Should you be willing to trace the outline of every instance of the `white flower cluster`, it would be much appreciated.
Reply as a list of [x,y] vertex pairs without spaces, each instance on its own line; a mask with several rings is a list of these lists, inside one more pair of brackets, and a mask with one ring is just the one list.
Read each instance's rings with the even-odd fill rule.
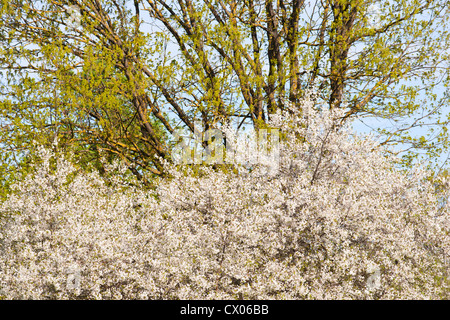
[[154,191],[121,185],[118,180],[106,183],[95,173],[75,173],[75,168],[65,160],[58,158],[55,171],[50,164],[52,153],[43,149],[43,160],[33,176],[17,185],[17,190],[0,208],[0,296],[9,299],[339,299],[450,299],[447,264],[450,251],[449,205],[443,205],[433,185],[425,179],[427,171],[418,167],[413,173],[405,173],[395,168],[395,159],[384,156],[370,137],[354,137],[349,129],[335,126],[336,112],[315,111],[310,101],[305,101],[302,114],[276,116],[272,124],[281,131],[280,165],[276,174],[261,175],[256,167],[246,171],[217,172],[206,166],[199,174],[181,172],[169,165],[170,178],[162,178]]

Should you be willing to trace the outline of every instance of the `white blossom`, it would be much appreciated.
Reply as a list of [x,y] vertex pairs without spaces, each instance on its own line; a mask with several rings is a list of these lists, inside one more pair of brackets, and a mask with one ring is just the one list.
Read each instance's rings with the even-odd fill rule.
[[[226,172],[204,167],[195,175],[188,167],[183,172],[166,163],[166,168],[172,177],[159,179],[156,190],[148,190],[135,183],[123,184],[117,176],[106,183],[96,172],[75,174],[76,168],[63,158],[57,159],[56,170],[52,170],[49,161],[54,155],[49,150],[41,149],[42,164],[36,167],[35,173],[15,185],[15,191],[0,207],[0,295],[9,299],[308,299],[449,299],[448,262],[450,250],[448,204],[438,201],[443,197],[427,179],[428,171],[418,166],[411,175],[395,168],[397,159],[384,153],[370,136],[357,136],[347,126],[336,128],[334,119],[339,118],[340,111],[316,111],[311,100],[306,100],[301,113],[276,114],[271,125],[284,134],[279,153],[279,164],[275,174],[264,174],[235,162],[235,170]],[[126,167],[116,164],[107,170],[125,172]]]

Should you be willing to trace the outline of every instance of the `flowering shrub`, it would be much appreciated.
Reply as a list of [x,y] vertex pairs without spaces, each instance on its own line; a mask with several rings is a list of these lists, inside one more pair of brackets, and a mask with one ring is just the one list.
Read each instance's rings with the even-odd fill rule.
[[395,158],[384,155],[372,138],[355,136],[348,127],[336,127],[339,111],[315,111],[310,100],[305,100],[302,114],[273,116],[272,125],[282,131],[279,171],[267,175],[263,165],[248,168],[238,165],[228,172],[203,167],[197,175],[188,167],[182,172],[167,163],[170,178],[161,178],[155,191],[124,184],[117,179],[108,184],[95,173],[75,173],[75,167],[63,159],[56,159],[56,170],[51,169],[52,152],[42,149],[42,165],[38,166],[34,175],[16,185],[16,191],[0,206],[0,295],[5,298],[58,299],[374,299],[449,299],[450,295],[447,264],[450,251],[449,206],[442,200],[448,187],[437,190],[426,178],[428,172],[419,166],[407,173],[395,168]]

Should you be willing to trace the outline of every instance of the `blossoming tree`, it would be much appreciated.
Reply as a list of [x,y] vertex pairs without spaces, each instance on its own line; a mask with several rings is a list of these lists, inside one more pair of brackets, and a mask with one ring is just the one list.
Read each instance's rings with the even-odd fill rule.
[[[450,250],[449,223],[448,189],[448,180],[442,179],[438,190],[427,178],[428,172],[419,166],[407,172],[396,169],[396,158],[386,155],[371,137],[354,135],[350,128],[334,126],[340,111],[317,111],[307,99],[302,114],[290,113],[274,115],[271,125],[282,133],[277,172],[268,171],[264,163],[249,168],[236,163],[236,170],[225,172],[204,165],[197,175],[187,166],[183,172],[167,162],[168,177],[160,178],[155,189],[150,191],[113,178],[107,183],[96,173],[79,172],[69,162],[45,149],[41,149],[42,165],[35,167],[35,173],[16,185],[16,191],[0,206],[0,295],[5,298],[60,299],[279,299],[450,299],[448,264]],[[111,172],[124,169],[118,164]]]

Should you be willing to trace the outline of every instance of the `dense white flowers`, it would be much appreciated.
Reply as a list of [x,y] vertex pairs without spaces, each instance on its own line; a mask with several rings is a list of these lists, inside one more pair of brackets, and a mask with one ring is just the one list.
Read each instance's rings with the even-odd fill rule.
[[224,172],[205,167],[197,174],[177,171],[174,166],[166,165],[172,177],[161,179],[155,191],[121,184],[118,179],[107,184],[95,173],[75,173],[75,168],[63,159],[57,159],[56,171],[49,165],[52,155],[47,149],[42,151],[42,165],[36,168],[36,173],[16,186],[17,192],[0,206],[0,295],[6,298],[61,299],[372,299],[450,299],[447,263],[450,251],[448,204],[442,205],[443,189],[438,193],[426,179],[427,171],[419,166],[412,172],[405,173],[395,168],[395,159],[385,156],[370,137],[355,137],[349,128],[335,126],[339,111],[316,111],[306,99],[302,114],[280,114],[273,117],[272,126],[280,129],[282,140],[279,166],[276,174],[262,174],[264,165]]

